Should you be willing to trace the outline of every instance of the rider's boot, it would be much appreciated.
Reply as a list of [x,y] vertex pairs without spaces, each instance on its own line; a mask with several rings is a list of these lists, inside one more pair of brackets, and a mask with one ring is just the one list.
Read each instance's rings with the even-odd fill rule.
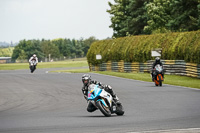
[[114,96],[113,94],[113,99],[115,102],[115,103],[120,105],[121,103],[119,100],[119,99],[116,94]]
[[105,88],[105,92],[106,90],[109,94],[110,93],[113,98],[114,102],[117,104],[121,104],[119,101],[119,99],[115,93],[113,91],[112,87],[109,87],[109,86]]
[[154,83],[154,77],[153,73],[151,73],[152,80]]
[[153,83],[154,82],[155,76],[153,74],[152,79]]

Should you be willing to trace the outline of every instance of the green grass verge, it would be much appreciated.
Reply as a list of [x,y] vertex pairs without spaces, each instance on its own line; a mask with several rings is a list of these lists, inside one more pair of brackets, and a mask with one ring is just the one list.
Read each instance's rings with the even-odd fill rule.
[[[164,84],[168,84],[172,85],[181,86],[187,87],[196,88],[200,89],[200,79],[190,77],[174,75],[165,75]],[[114,76],[119,77],[130,79],[139,80],[143,81],[152,82],[151,77],[149,73],[124,73],[118,72],[102,71],[93,71],[93,73],[96,73],[101,74]],[[63,72],[80,73],[88,73],[89,71],[89,69],[73,69],[71,70],[65,70],[51,71],[54,72]]]
[[[196,88],[200,89],[200,79],[190,77],[174,75],[167,75],[165,74],[164,82],[162,83],[167,84],[181,86],[187,87]],[[120,77],[131,79],[144,81],[151,82],[152,82],[151,77],[149,73],[125,73],[115,72],[101,71],[97,71],[99,72],[94,72],[96,73],[108,75]]]
[[74,69],[66,70],[62,70],[50,71],[51,72],[64,73],[88,73],[89,72],[89,68],[87,69]]
[[[163,83],[166,84],[182,86],[195,88],[199,88],[200,90],[200,79],[183,76],[171,75],[165,75],[165,78]],[[38,68],[55,68],[74,67],[81,67],[88,66],[87,60],[84,57],[83,59],[79,59],[63,61],[53,62],[47,62],[39,63],[37,67]],[[126,78],[131,79],[144,81],[151,82],[151,78],[149,73],[125,73],[115,72],[103,71],[99,71],[97,72],[93,72],[96,73],[108,75]],[[10,70],[25,69],[29,69],[29,64],[27,63],[12,63],[8,64],[0,64],[0,70]],[[89,69],[71,69],[69,70],[65,70],[51,71],[54,72],[62,72],[79,73],[88,73],[89,71]]]
[[[81,67],[88,66],[88,64],[86,58],[81,58],[83,59],[76,59],[63,61],[53,62],[44,62],[40,63],[40,62],[38,63],[37,68],[57,68],[72,67]],[[25,69],[29,69],[29,63],[9,63],[7,64],[0,64],[0,70],[12,70]]]

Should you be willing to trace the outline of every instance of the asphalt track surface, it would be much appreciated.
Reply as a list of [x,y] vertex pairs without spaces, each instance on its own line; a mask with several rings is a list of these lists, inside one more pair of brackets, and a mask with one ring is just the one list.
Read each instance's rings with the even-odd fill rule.
[[118,95],[126,113],[122,116],[118,116],[114,114],[110,117],[104,117],[102,113],[98,110],[92,113],[86,112],[87,103],[82,94],[81,88],[82,86],[81,77],[84,73],[48,73],[49,69],[38,69],[32,74],[27,70],[0,71],[0,133],[108,133],[126,133],[151,131],[151,133],[156,132],[155,130],[166,130],[171,131],[175,129],[179,129],[184,130],[200,128],[200,90],[196,89],[181,87],[167,85],[165,84],[161,87],[155,87],[153,83],[126,79],[91,73],[92,78],[100,81],[105,84],[110,84]]

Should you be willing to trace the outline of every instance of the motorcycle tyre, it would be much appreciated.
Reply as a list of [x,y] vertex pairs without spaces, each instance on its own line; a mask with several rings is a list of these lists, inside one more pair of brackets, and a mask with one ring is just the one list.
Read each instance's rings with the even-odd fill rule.
[[159,84],[157,80],[154,79],[155,85],[155,86],[159,86],[157,85]]
[[161,76],[159,76],[159,85],[162,86],[162,83]]
[[104,106],[102,102],[101,101],[97,101],[96,104],[96,105],[98,108],[106,117],[110,117],[111,115],[111,111],[109,110],[110,111],[105,110],[103,106]]
[[117,105],[117,109],[116,113],[118,116],[122,116],[124,114],[124,110],[122,105],[120,104],[121,105]]
[[35,67],[34,66],[30,66],[31,73],[33,73],[35,69]]

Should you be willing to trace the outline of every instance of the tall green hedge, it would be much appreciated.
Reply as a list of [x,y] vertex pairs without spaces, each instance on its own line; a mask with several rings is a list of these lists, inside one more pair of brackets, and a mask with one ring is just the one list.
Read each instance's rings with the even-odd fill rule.
[[[190,32],[168,33],[164,34],[146,35],[145,35],[125,37],[109,40],[104,40],[98,41],[93,43],[88,51],[87,55],[88,63],[90,63],[94,65],[104,62],[111,61],[116,61],[123,60],[127,62],[145,62],[148,60],[154,59],[151,56],[151,49],[154,48],[162,48],[162,52],[161,59],[168,60],[184,60],[187,62],[196,63],[200,63],[200,31],[192,31],[194,32]],[[102,58],[101,60],[96,60],[96,55],[99,54],[103,57]]]

